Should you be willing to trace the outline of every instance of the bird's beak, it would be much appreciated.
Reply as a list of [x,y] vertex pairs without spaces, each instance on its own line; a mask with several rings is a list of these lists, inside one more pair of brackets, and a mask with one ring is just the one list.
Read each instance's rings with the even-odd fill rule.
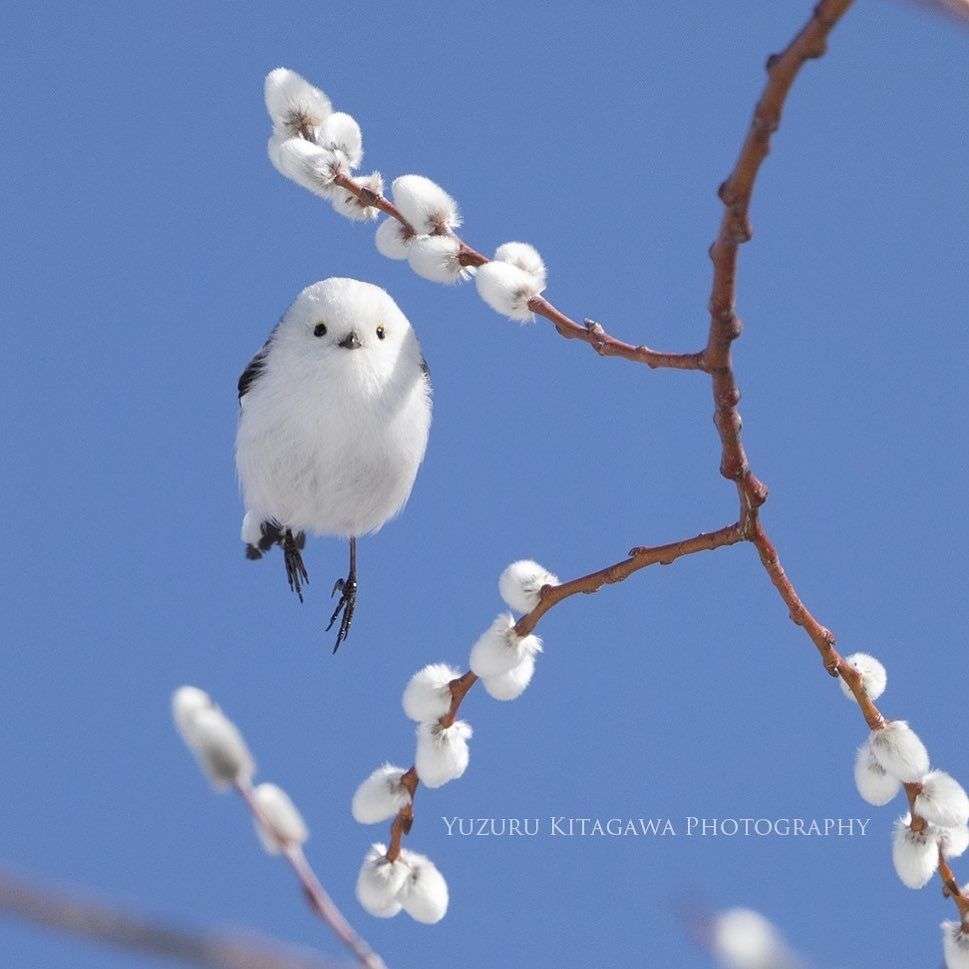
[[362,345],[354,331],[351,332],[340,341],[339,341],[338,346],[349,350],[361,348]]

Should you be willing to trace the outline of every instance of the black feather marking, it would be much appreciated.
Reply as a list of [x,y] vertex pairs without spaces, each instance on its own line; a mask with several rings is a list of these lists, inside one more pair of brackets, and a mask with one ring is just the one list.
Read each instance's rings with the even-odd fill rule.
[[239,378],[237,387],[238,391],[238,396],[240,403],[243,397],[250,389],[264,369],[267,352],[268,342],[252,359],[244,371]]
[[431,383],[431,375],[429,365],[425,357],[421,356],[421,369],[422,373],[429,384]]
[[242,398],[252,387],[265,368],[269,347],[278,327],[278,323],[271,332],[262,347],[252,359],[240,377],[237,384],[238,396],[240,403]]

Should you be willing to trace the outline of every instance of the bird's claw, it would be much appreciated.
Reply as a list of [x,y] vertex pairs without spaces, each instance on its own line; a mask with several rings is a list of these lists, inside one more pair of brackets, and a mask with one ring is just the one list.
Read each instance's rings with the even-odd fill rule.
[[305,543],[305,536],[301,533],[295,536],[287,530],[282,540],[285,568],[289,587],[303,603],[303,586],[308,583],[308,574],[302,559],[300,550]]
[[338,617],[340,618],[340,626],[333,650],[334,654],[348,637],[353,619],[356,604],[357,592],[357,583],[355,577],[351,575],[346,579],[340,578],[335,582],[331,596],[340,593],[340,598],[326,628],[327,632],[332,628]]

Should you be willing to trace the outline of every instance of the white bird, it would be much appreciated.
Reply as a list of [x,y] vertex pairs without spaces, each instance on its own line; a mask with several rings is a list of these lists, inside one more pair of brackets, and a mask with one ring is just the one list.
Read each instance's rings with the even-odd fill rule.
[[431,389],[428,369],[411,324],[387,292],[375,285],[347,278],[330,278],[307,287],[297,297],[238,381],[240,413],[236,443],[236,460],[245,507],[242,532],[248,558],[257,560],[276,543],[282,547],[289,586],[302,601],[302,585],[309,580],[301,556],[306,534],[339,536],[349,539],[349,572],[333,586],[341,595],[327,629],[342,617],[334,653],[349,633],[357,597],[356,538],[373,533],[400,511],[408,499],[425,452],[431,417]]

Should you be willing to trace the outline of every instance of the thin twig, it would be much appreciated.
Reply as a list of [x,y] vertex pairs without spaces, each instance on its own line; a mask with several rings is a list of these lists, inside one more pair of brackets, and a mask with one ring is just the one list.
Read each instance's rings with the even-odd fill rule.
[[0,913],[79,938],[161,959],[174,960],[205,969],[333,969],[334,963],[276,941],[246,934],[191,930],[117,908],[102,901],[32,881],[0,870]]
[[[385,963],[353,928],[327,893],[306,857],[301,845],[293,843],[282,847],[281,852],[299,881],[306,899],[312,910],[318,915],[365,969],[386,969]],[[271,827],[263,822],[251,783],[247,780],[240,780],[235,783],[235,788],[247,805],[256,822],[266,828]]]
[[[655,368],[691,370],[703,369],[702,352],[681,354],[657,351],[642,345],[634,346],[608,334],[600,324],[589,321],[585,324],[578,323],[563,313],[544,297],[539,296],[531,300],[528,305],[532,312],[549,320],[560,335],[568,339],[577,339],[589,344],[602,356],[617,356]],[[335,172],[334,183],[354,195],[363,206],[376,208],[398,221],[409,233],[414,234],[414,229],[392,202],[382,195],[357,184],[353,178],[342,172]],[[464,266],[479,267],[489,262],[488,258],[455,235],[460,245],[459,260]]]
[[[546,612],[561,601],[581,593],[590,594],[596,592],[605,585],[621,582],[633,574],[651,565],[671,563],[684,556],[735,544],[745,539],[740,523],[735,523],[712,532],[699,534],[695,537],[660,546],[633,548],[626,559],[605,568],[565,583],[554,586],[545,585],[541,590],[539,603],[531,612],[521,618],[515,626],[515,633],[523,637],[532,631]],[[402,838],[408,833],[413,822],[413,801],[419,781],[416,769],[413,765],[404,775],[401,782],[410,795],[410,800],[398,813],[392,821],[387,856],[392,861],[400,855]],[[448,712],[437,721],[442,728],[450,727],[454,722],[462,702],[479,677],[469,671],[450,682],[451,702]]]

